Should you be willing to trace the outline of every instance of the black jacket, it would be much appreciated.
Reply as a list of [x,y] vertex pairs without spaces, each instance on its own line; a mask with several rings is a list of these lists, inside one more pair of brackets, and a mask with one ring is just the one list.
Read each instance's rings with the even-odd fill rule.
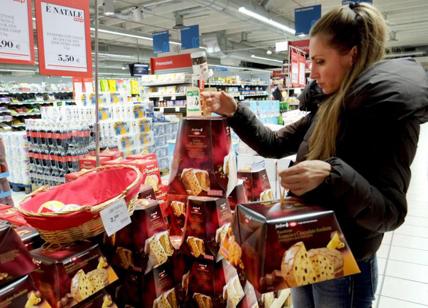
[[[340,119],[340,129],[336,144],[336,155],[327,160],[332,166],[331,175],[316,189],[301,196],[308,202],[313,202],[334,210],[345,235],[356,258],[362,260],[374,255],[381,243],[383,233],[397,228],[403,223],[407,212],[406,194],[411,177],[410,166],[416,151],[421,123],[428,121],[428,82],[426,74],[422,68],[411,59],[398,59],[380,62],[364,72],[354,84],[346,100]],[[240,105],[236,113],[228,120],[230,125],[243,141],[264,157],[278,158],[297,153],[297,161],[303,161],[308,151],[308,139],[311,133],[318,105],[322,100],[319,96],[314,100],[308,87],[306,93],[301,97],[307,99],[301,104],[311,111],[306,117],[276,132],[269,130],[245,107]]]

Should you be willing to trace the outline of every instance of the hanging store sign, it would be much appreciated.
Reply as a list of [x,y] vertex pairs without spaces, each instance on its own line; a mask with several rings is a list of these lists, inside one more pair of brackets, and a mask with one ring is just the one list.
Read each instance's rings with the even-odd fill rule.
[[192,62],[191,55],[188,53],[184,54],[174,55],[163,57],[151,58],[151,66],[150,64],[152,74],[163,73],[177,73],[179,72],[192,73]]
[[164,31],[160,32],[156,32],[152,34],[153,42],[153,50],[155,54],[168,52],[170,51],[169,40],[169,31]]
[[31,12],[31,0],[3,0],[0,9],[0,62],[5,63],[28,64],[34,64],[34,53],[33,32]]
[[193,25],[191,26],[183,27],[181,30],[181,49],[189,49],[198,48],[200,47],[199,30],[199,26],[197,25]]
[[304,7],[296,9],[295,10],[295,23],[296,35],[305,35],[309,34],[311,28],[315,23],[321,16],[321,5],[316,5],[312,6]]
[[69,76],[82,77],[92,77],[92,71],[91,44],[90,31],[89,0],[36,0],[36,18],[39,49],[39,68],[40,74],[47,75]]

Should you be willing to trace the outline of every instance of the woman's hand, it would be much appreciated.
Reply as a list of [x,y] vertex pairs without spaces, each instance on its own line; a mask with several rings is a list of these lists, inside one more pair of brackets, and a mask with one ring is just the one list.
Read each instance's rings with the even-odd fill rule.
[[237,103],[231,95],[227,94],[223,91],[219,92],[202,92],[201,94],[203,98],[204,102],[203,101],[204,106],[203,107],[208,113],[213,112],[225,116],[230,117],[234,114],[237,109]]
[[296,195],[299,196],[314,189],[319,186],[330,173],[331,169],[331,165],[325,161],[317,160],[307,160],[299,163],[281,172],[278,173],[281,178],[281,185]]

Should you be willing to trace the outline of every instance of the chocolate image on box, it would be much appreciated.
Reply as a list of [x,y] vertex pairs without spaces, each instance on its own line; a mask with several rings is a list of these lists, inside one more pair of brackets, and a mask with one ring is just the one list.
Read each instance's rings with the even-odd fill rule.
[[188,200],[186,218],[186,225],[184,239],[184,248],[188,253],[188,254],[197,258],[202,257],[206,257],[212,259],[217,259],[220,257],[218,253],[220,248],[221,241],[227,232],[227,224],[230,224],[232,220],[232,213],[225,199],[214,198],[210,197],[198,197],[190,196]]
[[285,290],[280,290],[278,291],[265,293],[261,295],[261,307],[265,308],[276,307],[289,307],[291,306],[290,299],[290,293],[291,295],[290,289],[283,289]]
[[34,264],[30,255],[21,239],[9,223],[4,221],[0,221],[0,288],[13,280],[28,274],[37,268],[35,264]]
[[[229,195],[235,185],[236,169],[229,166],[236,163],[230,154],[231,150],[231,142],[230,129],[225,118],[217,117],[190,117],[181,119],[171,171],[168,194],[177,195],[209,196],[222,197]],[[235,171],[234,175],[229,173]]]
[[144,184],[140,186],[142,187],[141,188],[138,197],[138,199],[147,199],[156,200],[156,196],[152,186]]
[[243,183],[248,201],[269,201],[273,199],[271,188],[267,174],[266,169],[257,169],[259,170],[243,171],[244,170],[238,171],[238,178],[244,181]]
[[[291,287],[296,287],[350,275],[360,272],[358,266],[344,238],[333,211],[327,210],[314,205],[307,206],[288,203],[284,207],[278,202],[255,202],[237,206],[233,228],[235,239],[240,246],[242,254],[241,258],[243,270],[247,278],[260,293],[264,293]],[[227,251],[224,256],[227,260]],[[264,240],[269,237],[269,241]]]
[[141,292],[142,303],[142,307],[170,307],[177,308],[178,304],[177,295],[174,286],[174,281],[172,263],[168,262],[156,268],[143,276],[142,281],[142,289],[145,292]]
[[6,286],[0,289],[0,307],[12,307],[35,308],[49,308],[51,307],[48,302],[44,300],[40,292],[36,289],[32,280],[30,276],[27,275],[23,277],[18,279]]
[[[239,308],[258,308],[259,306],[258,304],[258,300],[256,292],[254,288],[249,281],[245,281],[244,289],[244,293],[245,295],[242,300],[241,300],[237,306]],[[281,307],[283,306],[278,306]]]
[[31,274],[39,291],[48,301],[52,307],[71,307],[82,301],[106,287],[118,279],[116,274],[100,251],[98,245],[87,242],[81,242],[54,249],[44,248],[40,248],[32,251],[31,254],[38,263],[40,267]]
[[173,237],[178,241],[177,246],[174,244],[176,248],[180,247],[182,242],[182,237],[183,237],[186,219],[187,203],[187,195],[173,195],[169,194],[167,197],[168,199],[167,204],[168,204],[167,208],[169,213],[168,218],[169,219],[170,233],[171,237]]
[[239,180],[239,181],[236,186],[228,197],[228,200],[231,210],[234,211],[237,205],[240,204],[247,203],[248,201],[245,190],[244,185],[242,180]]
[[174,252],[174,248],[173,248],[170,240],[168,230],[163,232],[157,233],[146,240],[145,248],[145,252],[149,257],[148,266],[147,264],[146,272],[150,271],[151,269],[163,264],[168,260],[168,257],[172,256]]

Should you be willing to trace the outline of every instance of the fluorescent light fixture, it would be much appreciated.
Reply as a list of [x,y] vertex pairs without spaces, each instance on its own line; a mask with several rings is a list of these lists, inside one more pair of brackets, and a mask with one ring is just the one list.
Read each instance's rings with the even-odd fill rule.
[[[127,59],[133,59],[137,58],[136,56],[128,55],[117,54],[105,53],[98,53],[99,56],[106,57],[122,58]],[[92,55],[95,55],[95,53],[92,53]]]
[[293,35],[295,35],[295,29],[292,29],[292,28],[278,22],[266,17],[245,8],[245,7],[241,7],[237,10],[241,13],[253,18],[270,25],[276,28],[284,31],[289,33]]
[[[153,41],[153,38],[145,36],[133,34],[126,33],[115,31],[103,29],[98,29],[99,32],[103,33],[116,35],[123,36],[140,39],[151,41]],[[181,43],[173,41],[170,41],[170,44],[177,45],[181,45]],[[95,31],[95,28],[91,27],[90,29],[91,31]]]
[[281,63],[282,65],[283,61],[269,58],[261,57],[255,55],[251,55],[251,58],[263,60],[274,62]]
[[271,49],[268,49],[266,52],[267,55],[272,55],[272,53]]
[[23,70],[17,69],[0,69],[0,72],[31,72],[33,73],[37,71],[35,70],[29,70],[21,69]]

